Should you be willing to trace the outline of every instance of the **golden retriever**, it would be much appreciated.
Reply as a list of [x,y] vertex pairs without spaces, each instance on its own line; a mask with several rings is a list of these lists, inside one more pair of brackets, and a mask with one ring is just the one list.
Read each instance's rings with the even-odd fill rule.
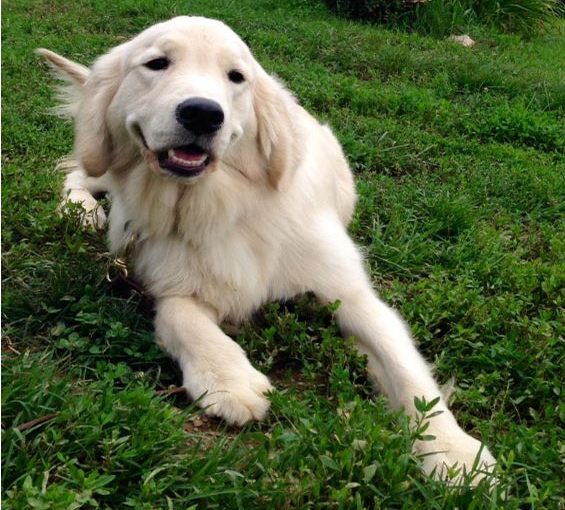
[[427,432],[436,439],[415,443],[425,471],[445,479],[447,468],[456,465],[469,472],[474,464],[490,470],[496,461],[481,443],[464,432],[458,425],[401,318],[377,297],[365,270],[360,252],[347,233],[356,198],[353,178],[341,148],[332,131],[308,114],[285,87],[258,64],[248,47],[223,22],[199,17],[178,17],[153,26],[99,58],[90,70],[47,50],[38,50],[68,83],[64,110],[75,118],[74,162],[65,182],[65,200],[81,203],[95,223],[106,221],[92,194],[102,189],[110,191],[109,240],[111,251],[119,254],[133,233],[138,237],[133,253],[135,274],[156,300],[156,341],[181,364],[184,388],[207,412],[237,425],[264,418],[270,405],[266,395],[272,388],[268,378],[253,367],[240,347],[218,327],[223,320],[241,321],[266,302],[287,299],[310,290],[323,302],[341,301],[336,317],[345,336],[355,336],[360,353],[367,355],[369,375],[394,408],[404,408],[410,417],[417,415],[414,398],[439,399]]

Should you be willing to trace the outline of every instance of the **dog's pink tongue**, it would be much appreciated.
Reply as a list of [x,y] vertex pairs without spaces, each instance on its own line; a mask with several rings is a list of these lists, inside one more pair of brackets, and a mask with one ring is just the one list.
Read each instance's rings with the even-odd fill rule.
[[193,162],[203,160],[201,159],[206,156],[201,152],[190,152],[182,148],[172,149],[172,156],[179,159],[189,162]]
[[182,148],[175,149],[170,149],[168,153],[168,160],[173,163],[179,166],[190,168],[196,167],[202,165],[205,161],[207,157],[206,153],[187,150]]

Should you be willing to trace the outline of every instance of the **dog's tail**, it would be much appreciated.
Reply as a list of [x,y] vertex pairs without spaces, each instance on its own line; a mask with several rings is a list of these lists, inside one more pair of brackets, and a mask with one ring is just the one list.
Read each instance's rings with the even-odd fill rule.
[[58,106],[54,107],[51,111],[57,115],[66,118],[72,118],[75,114],[82,95],[82,88],[89,76],[90,70],[86,67],[44,48],[38,48],[35,53],[44,57],[53,72],[54,76],[60,81],[57,91]]
[[[85,210],[84,221],[85,225],[102,228],[106,221],[106,214],[94,196],[99,193],[104,193],[108,191],[108,184],[104,178],[93,178],[89,177],[76,159],[71,156],[67,156],[58,163],[57,168],[66,174],[63,186],[62,195],[63,199],[60,207],[62,211],[71,203],[78,203]],[[57,91],[58,105],[51,109],[51,113],[70,120],[75,117],[82,95],[83,87],[90,74],[90,70],[86,67],[44,48],[39,48],[35,52],[45,58],[55,77],[60,82]]]

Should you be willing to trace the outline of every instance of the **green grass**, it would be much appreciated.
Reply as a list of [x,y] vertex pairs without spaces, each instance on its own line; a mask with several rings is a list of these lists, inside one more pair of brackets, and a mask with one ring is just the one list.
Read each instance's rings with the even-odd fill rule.
[[[557,508],[563,504],[560,451],[565,410],[562,403],[564,235],[563,204],[565,185],[564,140],[565,42],[559,29],[531,42],[506,35],[486,34],[472,51],[444,41],[338,20],[323,5],[304,0],[216,2],[83,1],[79,2],[14,0],[3,5],[3,234],[2,489],[5,508],[350,508]],[[282,77],[307,108],[333,126],[356,173],[360,198],[351,232],[365,250],[373,280],[383,297],[403,313],[442,384],[454,376],[457,386],[453,408],[464,429],[485,440],[498,458],[500,486],[494,492],[452,488],[424,479],[410,450],[413,439],[404,416],[387,411],[384,399],[372,396],[360,360],[338,334],[329,310],[320,310],[306,297],[289,304],[269,306],[236,336],[257,367],[270,374],[279,390],[272,396],[272,411],[266,421],[238,431],[206,418],[187,401],[156,395],[156,391],[180,382],[176,366],[152,343],[151,314],[134,298],[115,296],[105,283],[104,235],[81,231],[79,210],[61,219],[56,213],[61,177],[53,166],[72,146],[72,127],[46,113],[55,100],[46,67],[32,52],[45,46],[84,63],[154,22],[182,12],[222,18],[248,41],[264,67]],[[22,431],[21,424],[55,413],[52,419]]]

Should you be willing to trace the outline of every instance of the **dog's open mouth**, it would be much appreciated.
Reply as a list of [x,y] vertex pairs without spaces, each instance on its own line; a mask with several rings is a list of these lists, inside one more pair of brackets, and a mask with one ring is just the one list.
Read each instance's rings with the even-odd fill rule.
[[181,177],[193,177],[198,175],[203,172],[210,161],[210,155],[202,148],[195,144],[191,144],[185,146],[174,148],[157,153],[159,165],[162,168]]

